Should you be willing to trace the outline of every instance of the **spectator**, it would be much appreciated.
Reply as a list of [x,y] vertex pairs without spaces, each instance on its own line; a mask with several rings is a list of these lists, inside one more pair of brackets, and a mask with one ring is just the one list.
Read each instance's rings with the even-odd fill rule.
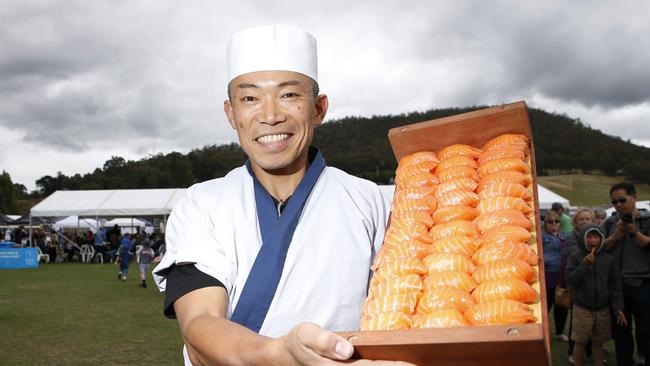
[[[648,355],[650,335],[650,262],[650,239],[649,235],[650,227],[650,214],[638,211],[636,207],[636,187],[630,183],[621,183],[613,185],[610,189],[611,202],[617,212],[602,223],[602,228],[607,238],[604,245],[605,250],[614,256],[616,263],[620,263],[620,271],[623,285],[624,311],[628,323],[634,320],[639,355]],[[614,324],[613,333],[616,349],[617,366],[634,366],[634,338],[632,332],[632,327],[622,327]],[[650,365],[650,356],[643,361],[646,366]]]
[[[562,250],[561,271],[560,282],[559,286],[563,288],[567,288],[565,276],[567,260],[572,254],[579,251],[578,244],[580,235],[580,231],[584,225],[593,223],[594,219],[594,213],[588,208],[579,208],[573,217],[573,226],[575,230],[571,233],[567,235],[564,242],[564,246]],[[571,338],[572,330],[572,321],[573,317],[572,310],[569,310],[570,321],[569,322],[569,329],[568,354],[570,363],[574,363],[573,351],[575,343]],[[591,355],[591,342],[586,343],[586,353],[589,358]]]
[[573,227],[571,217],[567,214],[565,209],[561,203],[556,202],[552,204],[551,211],[555,212],[558,214],[560,221],[560,231],[564,233],[570,233],[573,231]]
[[568,309],[554,305],[554,298],[555,288],[558,284],[560,280],[561,257],[561,253],[564,243],[565,236],[560,231],[560,219],[558,214],[553,211],[549,211],[544,218],[544,229],[542,233],[542,238],[545,276],[547,300],[547,306],[549,313],[553,307],[553,315],[555,323],[555,338],[562,341],[567,342],[569,338],[563,333],[568,313]]
[[594,210],[594,223],[600,226],[602,223],[606,218],[606,213],[603,209],[597,208],[595,209]]
[[574,356],[576,365],[582,366],[584,362],[585,346],[588,340],[592,341],[594,365],[603,366],[603,342],[611,339],[611,330],[610,309],[616,316],[616,323],[622,327],[626,327],[627,323],[623,310],[623,300],[621,278],[614,257],[602,251],[605,237],[596,224],[587,224],[581,229],[578,244],[578,251],[572,254],[569,258],[567,266],[567,282],[572,289],[573,307],[573,329],[572,338],[575,342]]
[[94,235],[93,242],[94,247],[96,255],[102,255],[102,259],[103,258],[107,255],[106,254],[105,232],[104,228],[100,228],[97,233],[97,234]]
[[150,240],[146,237],[142,242],[142,247],[136,257],[139,265],[140,277],[141,282],[140,287],[145,288],[147,287],[146,280],[146,275],[150,264],[155,255],[153,250],[150,245]]
[[4,236],[4,240],[7,241],[12,241],[12,234],[10,229],[9,231],[8,227],[5,231]]
[[121,280],[126,281],[130,262],[130,257],[133,246],[133,242],[130,234],[125,234],[120,242],[119,253],[119,268],[118,279],[123,279]]

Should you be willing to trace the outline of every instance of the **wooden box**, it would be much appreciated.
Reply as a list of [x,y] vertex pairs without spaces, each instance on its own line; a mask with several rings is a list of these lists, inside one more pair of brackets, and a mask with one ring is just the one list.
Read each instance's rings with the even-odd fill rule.
[[461,328],[397,330],[393,331],[363,331],[339,333],[351,341],[355,347],[355,358],[380,360],[403,360],[422,366],[431,365],[456,365],[541,366],[550,365],[550,351],[545,287],[537,188],[534,149],[526,106],[523,101],[391,129],[388,136],[397,160],[408,154],[424,150],[437,151],[450,144],[459,143],[480,147],[492,138],[505,133],[519,133],[530,137],[530,164],[532,169],[535,219],[534,225],[536,233],[532,240],[536,241],[537,252],[539,257],[538,270],[540,278],[535,288],[540,292],[540,302],[532,306],[538,319],[537,323],[509,326],[482,326]]

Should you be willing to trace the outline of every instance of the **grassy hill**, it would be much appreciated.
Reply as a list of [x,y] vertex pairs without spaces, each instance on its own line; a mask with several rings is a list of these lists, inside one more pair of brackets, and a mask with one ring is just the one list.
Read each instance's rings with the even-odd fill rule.
[[[538,183],[556,193],[569,199],[572,206],[598,207],[597,206],[609,207],[609,189],[612,185],[625,180],[621,177],[614,177],[599,175],[572,174],[570,175],[542,176],[538,176]],[[636,184],[638,200],[650,200],[650,185],[646,184]]]

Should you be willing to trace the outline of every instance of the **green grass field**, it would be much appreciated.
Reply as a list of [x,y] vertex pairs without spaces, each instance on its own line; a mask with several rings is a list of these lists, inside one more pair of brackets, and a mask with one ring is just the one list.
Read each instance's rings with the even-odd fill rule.
[[[597,175],[577,175],[537,176],[538,183],[552,191],[568,199],[572,206],[601,207],[604,206],[609,207],[609,189],[614,184],[624,181],[623,177],[613,177]],[[636,184],[637,196],[637,200],[650,200],[650,185],[646,184]]]
[[116,267],[110,264],[41,264],[38,269],[0,270],[0,365],[182,365],[182,342],[176,322],[165,318],[162,314],[162,295],[153,284],[150,276],[147,289],[139,288],[138,267],[132,264],[127,282],[118,281]]
[[[0,364],[5,365],[182,365],[182,342],[176,322],[165,318],[162,314],[162,294],[153,286],[149,276],[147,289],[138,288],[137,266],[131,265],[129,278],[125,283],[116,279],[116,266],[108,264],[41,264],[38,269],[0,270]],[[567,365],[566,343],[552,340],[553,365]],[[609,364],[614,364],[613,355],[609,356]]]

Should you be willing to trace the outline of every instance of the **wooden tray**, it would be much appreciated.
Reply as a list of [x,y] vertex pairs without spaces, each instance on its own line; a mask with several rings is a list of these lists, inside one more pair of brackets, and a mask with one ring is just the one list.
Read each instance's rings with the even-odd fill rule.
[[550,365],[550,348],[549,344],[547,310],[541,238],[541,226],[539,222],[539,211],[534,149],[527,110],[524,101],[390,129],[388,136],[397,160],[406,155],[422,150],[437,151],[450,144],[459,143],[480,147],[486,142],[499,135],[506,133],[524,134],[530,138],[530,164],[532,169],[536,239],[535,245],[539,256],[538,271],[540,276],[537,289],[540,293],[540,303],[533,306],[538,319],[537,323],[509,326],[486,326],[440,329],[418,329],[394,331],[363,331],[338,333],[351,341],[355,347],[355,357],[378,360],[401,360],[424,366],[456,365],[507,366],[512,365],[541,366]]

